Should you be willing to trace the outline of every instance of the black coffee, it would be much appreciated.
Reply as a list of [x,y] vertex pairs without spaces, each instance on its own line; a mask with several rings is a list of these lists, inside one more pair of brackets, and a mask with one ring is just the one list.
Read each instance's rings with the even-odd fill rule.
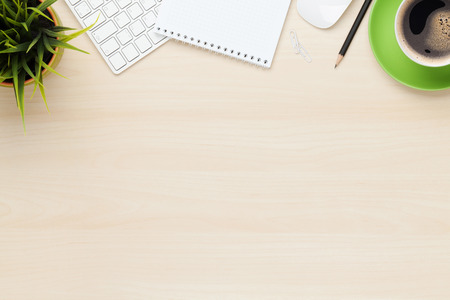
[[400,12],[398,18],[403,21],[400,25],[400,30],[404,43],[407,47],[404,50],[408,52],[419,60],[425,62],[429,62],[448,61],[450,54],[450,0],[412,0],[405,4],[404,10]]

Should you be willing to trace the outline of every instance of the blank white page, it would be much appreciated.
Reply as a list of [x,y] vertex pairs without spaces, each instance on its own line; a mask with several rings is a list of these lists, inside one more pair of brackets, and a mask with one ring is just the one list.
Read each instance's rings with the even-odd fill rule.
[[155,28],[156,32],[184,42],[265,67],[270,68],[291,0],[165,0],[161,6]]

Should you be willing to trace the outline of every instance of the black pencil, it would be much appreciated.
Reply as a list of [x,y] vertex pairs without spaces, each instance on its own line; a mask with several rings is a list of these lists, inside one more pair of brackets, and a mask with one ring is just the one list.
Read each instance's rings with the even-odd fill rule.
[[365,0],[365,1],[353,25],[341,49],[338,56],[335,66],[335,68],[338,66],[344,57],[356,33],[368,9],[372,1],[373,0]]

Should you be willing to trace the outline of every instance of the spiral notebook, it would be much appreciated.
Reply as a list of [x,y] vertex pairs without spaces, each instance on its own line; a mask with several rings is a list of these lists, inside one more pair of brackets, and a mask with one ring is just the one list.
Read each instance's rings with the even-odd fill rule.
[[165,0],[160,8],[155,31],[171,38],[260,66],[270,68],[277,46],[291,0]]

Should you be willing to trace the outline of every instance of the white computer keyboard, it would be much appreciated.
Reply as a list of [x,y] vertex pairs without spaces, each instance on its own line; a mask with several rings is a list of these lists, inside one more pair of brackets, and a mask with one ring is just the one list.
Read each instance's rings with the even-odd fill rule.
[[159,6],[162,0],[65,0],[83,28],[90,26],[98,19],[96,26],[87,32],[90,38],[111,69],[115,74],[119,74],[156,49],[166,42],[169,39],[164,36],[153,32],[153,28],[157,17]]

